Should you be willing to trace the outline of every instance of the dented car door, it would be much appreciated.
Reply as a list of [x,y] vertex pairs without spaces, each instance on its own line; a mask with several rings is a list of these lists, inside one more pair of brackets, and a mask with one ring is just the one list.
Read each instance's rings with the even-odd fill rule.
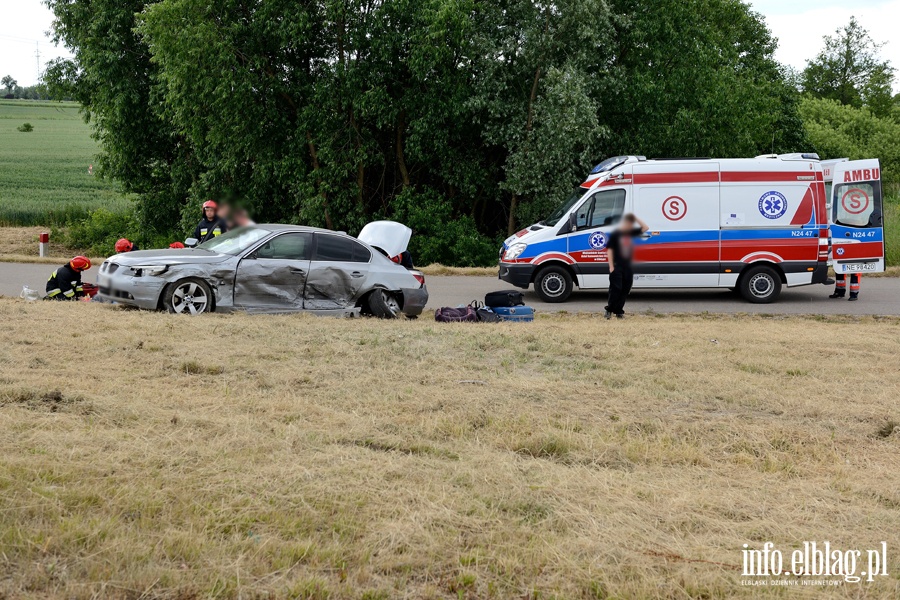
[[242,259],[236,271],[234,289],[234,304],[236,308],[243,309],[254,312],[289,312],[303,309],[304,295],[310,271],[313,234],[306,232],[283,233],[268,240]]
[[322,233],[317,233],[315,248],[305,292],[304,308],[308,310],[323,310],[342,309],[354,306],[365,284],[369,274],[369,263],[371,259],[371,251],[357,241],[345,236]]

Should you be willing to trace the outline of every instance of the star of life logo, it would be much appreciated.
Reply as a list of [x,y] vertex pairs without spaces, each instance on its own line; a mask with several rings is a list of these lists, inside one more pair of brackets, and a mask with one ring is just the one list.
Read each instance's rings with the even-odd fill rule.
[[848,583],[873,582],[882,577],[889,577],[888,568],[887,543],[882,541],[879,548],[864,550],[851,549],[845,550],[835,547],[829,542],[804,541],[801,546],[782,551],[770,541],[755,549],[748,544],[743,545],[741,586],[838,586]]
[[770,191],[763,195],[760,199],[758,207],[761,214],[768,219],[777,219],[781,217],[786,213],[788,206],[786,197],[782,194],[776,191]]
[[589,238],[589,244],[593,249],[600,250],[605,249],[608,243],[608,239],[606,235],[602,232],[594,232]]

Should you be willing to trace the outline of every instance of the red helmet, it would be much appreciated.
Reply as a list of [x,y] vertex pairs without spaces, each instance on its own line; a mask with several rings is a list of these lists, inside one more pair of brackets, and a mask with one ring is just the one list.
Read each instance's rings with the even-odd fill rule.
[[88,270],[91,268],[91,261],[87,257],[83,256],[76,256],[70,261],[69,265],[76,271],[80,272]]
[[212,200],[207,200],[209,201],[204,202],[202,206],[203,209],[210,208],[216,209],[218,208],[216,202]]
[[170,244],[169,248],[174,249],[184,249],[185,245],[181,242],[172,242],[174,243]]
[[134,246],[134,244],[125,238],[121,238],[116,242],[115,247],[115,251],[118,253],[123,253],[131,251]]

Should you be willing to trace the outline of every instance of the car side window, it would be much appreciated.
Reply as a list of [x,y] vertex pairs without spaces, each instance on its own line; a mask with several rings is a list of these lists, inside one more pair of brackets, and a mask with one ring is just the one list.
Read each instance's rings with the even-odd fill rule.
[[319,261],[342,262],[354,262],[365,263],[369,262],[371,255],[370,251],[361,244],[351,239],[339,236],[323,234],[318,234],[314,260]]
[[256,252],[256,257],[262,259],[299,260],[311,260],[312,237],[312,233],[288,233],[276,237],[263,244]]
[[625,206],[626,192],[623,188],[598,192],[582,204],[577,212],[577,229],[589,229],[606,226],[615,225],[621,220]]

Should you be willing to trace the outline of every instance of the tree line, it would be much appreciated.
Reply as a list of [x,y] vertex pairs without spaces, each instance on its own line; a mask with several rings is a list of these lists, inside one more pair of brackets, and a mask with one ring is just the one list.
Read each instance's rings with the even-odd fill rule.
[[53,92],[79,100],[103,150],[99,169],[138,197],[136,219],[147,229],[170,232],[196,220],[200,201],[211,197],[243,202],[257,220],[301,223],[355,232],[371,219],[388,218],[405,222],[416,230],[412,249],[422,263],[488,264],[496,260],[497,240],[547,215],[600,159],[614,155],[747,157],[765,153],[815,150],[821,131],[803,122],[833,123],[829,111],[848,109],[895,125],[896,104],[889,93],[894,71],[878,58],[867,37],[854,42],[861,71],[832,77],[845,66],[830,60],[844,49],[828,45],[803,74],[793,73],[774,60],[776,42],[760,16],[739,0],[561,0],[551,3],[513,0],[45,0],[55,15],[54,34],[76,57],[50,63],[45,78]]

